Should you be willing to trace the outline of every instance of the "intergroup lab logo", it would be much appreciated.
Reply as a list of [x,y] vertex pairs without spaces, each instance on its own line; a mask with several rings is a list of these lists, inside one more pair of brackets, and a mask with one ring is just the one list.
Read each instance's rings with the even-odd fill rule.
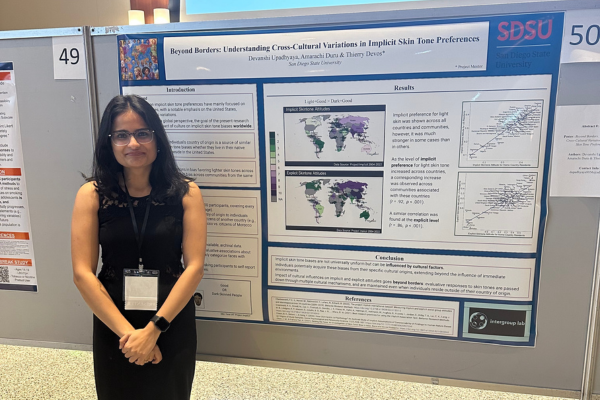
[[471,314],[469,322],[470,326],[474,329],[479,330],[485,329],[488,324],[488,318],[484,313],[480,312],[475,312]]
[[465,327],[468,334],[483,335],[500,337],[525,338],[529,333],[526,331],[529,309],[509,308],[502,305],[498,306],[490,305],[487,307],[479,307],[467,306],[465,313]]

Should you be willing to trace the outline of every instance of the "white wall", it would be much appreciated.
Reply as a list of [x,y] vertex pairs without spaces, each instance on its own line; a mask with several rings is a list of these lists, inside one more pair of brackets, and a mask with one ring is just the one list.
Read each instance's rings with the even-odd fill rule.
[[255,11],[199,14],[195,14],[187,15],[186,10],[188,0],[180,0],[180,22],[240,19],[268,18],[336,14],[340,14],[366,12],[381,12],[401,10],[408,10],[446,8],[468,7],[477,6],[510,4],[533,3],[544,3],[564,1],[565,0],[396,0],[398,2],[341,6],[332,6],[288,9]]
[[97,26],[128,25],[128,19],[127,12],[130,8],[130,0],[0,0],[0,31],[5,30],[39,29],[44,28],[73,27],[86,25]]

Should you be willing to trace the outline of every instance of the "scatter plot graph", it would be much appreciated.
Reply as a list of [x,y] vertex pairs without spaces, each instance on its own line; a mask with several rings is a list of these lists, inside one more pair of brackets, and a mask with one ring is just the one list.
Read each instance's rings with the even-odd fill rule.
[[539,158],[544,100],[512,100],[508,101],[463,102],[461,129],[460,158],[459,163],[460,167],[537,167]]
[[457,203],[455,225],[455,235],[460,236],[520,237],[525,238],[533,237],[537,184],[537,173],[459,173],[458,180]]

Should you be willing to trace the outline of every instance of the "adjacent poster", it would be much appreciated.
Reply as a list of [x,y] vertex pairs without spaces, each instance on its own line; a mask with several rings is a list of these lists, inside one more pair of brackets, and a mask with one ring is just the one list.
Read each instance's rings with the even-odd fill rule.
[[140,94],[156,107],[166,127],[179,167],[202,187],[210,221],[205,279],[198,286],[197,317],[336,329],[357,330],[519,346],[535,345],[537,296],[547,192],[549,156],[564,14],[549,13],[442,21],[242,32],[149,34],[118,36],[122,94]]
[[20,133],[15,78],[15,73],[12,62],[0,62],[0,290],[37,291],[37,279],[30,224],[29,212]]
[[555,120],[556,132],[554,143],[550,192],[550,196],[569,197],[600,197],[600,190],[598,183],[598,179],[600,175],[600,105],[580,105],[578,106],[563,106],[557,107]]

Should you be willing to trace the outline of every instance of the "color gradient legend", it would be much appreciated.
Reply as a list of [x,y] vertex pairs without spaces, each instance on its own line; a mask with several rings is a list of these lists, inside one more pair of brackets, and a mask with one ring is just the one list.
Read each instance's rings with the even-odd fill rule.
[[276,149],[275,132],[269,132],[270,152],[270,167],[271,189],[271,202],[277,202],[277,191],[276,168]]

